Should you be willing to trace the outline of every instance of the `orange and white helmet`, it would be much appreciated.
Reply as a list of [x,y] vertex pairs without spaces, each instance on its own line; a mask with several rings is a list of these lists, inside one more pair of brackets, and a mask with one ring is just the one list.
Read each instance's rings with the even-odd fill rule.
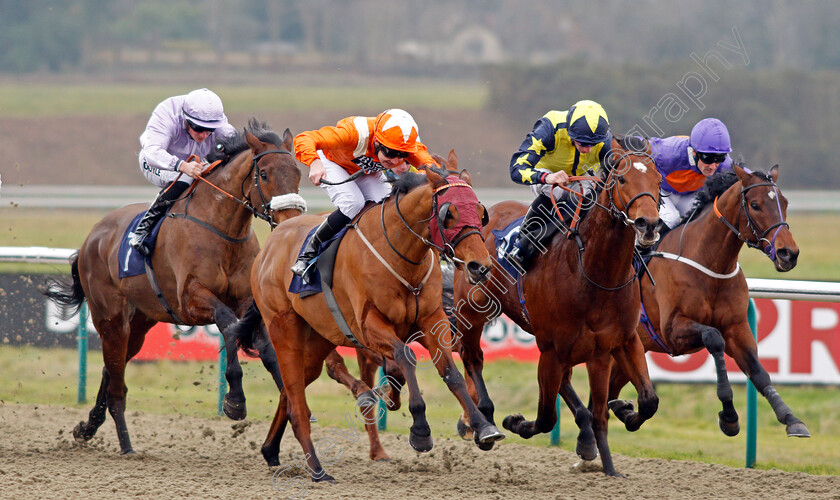
[[417,151],[417,144],[419,141],[419,132],[417,124],[409,113],[401,109],[394,108],[385,111],[377,116],[374,129],[374,139],[384,146],[390,149],[409,153],[413,153]]

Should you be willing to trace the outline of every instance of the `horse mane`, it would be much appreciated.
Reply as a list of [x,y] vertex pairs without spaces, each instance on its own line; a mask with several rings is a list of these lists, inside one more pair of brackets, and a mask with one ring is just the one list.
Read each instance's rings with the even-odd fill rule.
[[[428,179],[426,175],[422,173],[413,173],[409,172],[400,176],[393,182],[391,196],[397,193],[404,194],[417,187],[428,183]],[[453,173],[444,169],[429,165],[422,168],[431,170],[445,178]]]
[[[693,205],[686,218],[690,220],[697,216],[705,208],[713,203],[716,198],[722,194],[739,180],[736,174],[732,171],[723,171],[715,174],[706,181],[703,188],[699,191]],[[763,177],[767,177],[766,173],[760,170],[756,170],[751,173]]]
[[234,157],[245,150],[249,148],[245,138],[245,131],[249,132],[263,142],[270,143],[280,148],[282,144],[280,136],[275,132],[264,122],[259,121],[256,117],[251,117],[248,122],[246,128],[242,131],[230,136],[218,139],[213,149],[207,156],[207,161],[212,162],[222,159],[222,165],[226,164]]
[[618,143],[621,148],[628,152],[643,153],[647,152],[649,148],[649,143],[648,139],[643,137],[619,134],[612,136]]

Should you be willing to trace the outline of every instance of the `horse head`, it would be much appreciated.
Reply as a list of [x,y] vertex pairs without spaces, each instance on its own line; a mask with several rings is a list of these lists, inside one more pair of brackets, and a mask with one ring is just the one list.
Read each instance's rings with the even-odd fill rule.
[[488,279],[492,264],[491,258],[486,248],[480,230],[487,221],[487,210],[479,201],[472,188],[470,174],[464,169],[457,176],[449,175],[445,178],[429,169],[427,176],[432,185],[433,207],[430,223],[431,241],[465,271],[466,277],[470,284],[477,284]]
[[738,231],[740,235],[753,235],[744,239],[748,245],[762,250],[773,262],[778,272],[788,272],[797,265],[799,249],[786,221],[786,213],[788,201],[776,184],[779,174],[779,165],[774,165],[767,174],[758,171],[749,173],[738,165],[733,165],[733,169],[741,184],[741,214]]
[[278,223],[291,217],[299,215],[306,211],[306,201],[298,194],[301,172],[295,161],[293,151],[293,136],[287,127],[283,135],[282,142],[276,141],[265,142],[249,131],[245,131],[245,139],[252,153],[252,181],[246,196],[255,207],[258,199],[263,213],[272,219],[272,227]]
[[626,223],[634,228],[637,243],[644,247],[650,247],[658,241],[660,224],[659,213],[659,188],[661,177],[650,154],[642,151],[631,151],[613,147],[605,166],[604,183],[613,207],[624,215]]

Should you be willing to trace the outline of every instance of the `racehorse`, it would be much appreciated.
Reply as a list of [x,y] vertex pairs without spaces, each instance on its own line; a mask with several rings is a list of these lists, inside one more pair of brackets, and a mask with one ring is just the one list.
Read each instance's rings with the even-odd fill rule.
[[[612,150],[599,174],[599,192],[596,204],[579,224],[579,236],[556,234],[542,255],[538,255],[519,283],[496,261],[489,281],[478,286],[468,287],[455,275],[455,304],[459,350],[467,373],[474,385],[479,408],[491,422],[494,410],[483,379],[483,357],[480,340],[484,325],[499,313],[504,313],[524,330],[534,335],[540,352],[538,368],[539,393],[538,414],[535,421],[526,421],[522,415],[510,415],[504,419],[503,426],[525,438],[552,430],[557,419],[555,403],[559,392],[569,406],[575,409],[575,419],[581,430],[576,451],[584,459],[592,461],[600,450],[605,475],[616,475],[607,443],[607,383],[595,384],[599,379],[589,374],[593,406],[590,411],[581,404],[570,383],[572,366],[609,354],[631,374],[639,395],[638,421],[650,418],[656,411],[658,400],[649,378],[642,345],[635,332],[640,313],[638,287],[631,286],[635,279],[632,264],[635,242],[650,247],[658,238],[659,175],[649,155],[626,151],[614,139]],[[490,208],[490,224],[483,231],[488,251],[495,252],[496,242],[491,230],[504,228],[527,212],[528,206],[508,200]]]
[[408,344],[417,340],[428,349],[435,368],[469,415],[477,444],[492,442],[505,436],[477,410],[452,359],[450,326],[441,303],[441,275],[435,248],[455,258],[472,284],[487,279],[491,262],[479,232],[484,209],[471,190],[469,174],[464,170],[458,178],[428,166],[425,174],[405,174],[395,182],[391,197],[359,215],[339,244],[333,272],[332,294],[339,318],[333,316],[324,293],[303,297],[288,291],[292,276],[290,269],[308,232],[323,219],[316,217],[297,217],[278,225],[257,258],[251,275],[255,304],[237,325],[244,333],[264,319],[278,358],[284,386],[262,453],[269,465],[279,465],[279,444],[289,419],[306,457],[306,465],[313,481],[335,481],[322,467],[311,438],[305,387],[319,376],[325,359],[337,345],[363,347],[395,361],[405,376],[409,392],[409,410],[413,418],[409,442],[416,451],[427,452],[434,446],[415,372],[416,359]]
[[[784,402],[772,384],[768,374],[759,361],[756,343],[748,323],[747,312],[749,299],[747,282],[738,264],[738,256],[744,244],[759,249],[771,259],[777,271],[784,272],[794,269],[800,252],[785,219],[788,202],[776,184],[779,174],[778,164],[767,173],[757,171],[749,173],[735,164],[733,171],[717,174],[707,182],[687,223],[666,234],[648,266],[655,283],[646,274],[640,278],[643,305],[654,331],[651,335],[643,322],[637,330],[646,350],[677,355],[692,353],[705,348],[713,356],[717,377],[717,395],[724,408],[719,413],[719,425],[724,434],[733,436],[739,433],[738,415],[734,407],[723,353],[731,356],[760,393],[766,397],[780,422],[785,425],[788,436],[810,437],[809,431]],[[628,380],[620,367],[614,367],[610,382],[610,399],[615,399]],[[624,402],[617,401],[610,405],[621,420]]]
[[[101,384],[88,421],[79,423],[72,432],[78,441],[90,440],[104,421],[106,407],[115,422],[122,455],[133,452],[124,416],[126,405],[125,367],[129,360],[139,352],[149,329],[159,322],[201,325],[215,323],[224,336],[228,363],[226,374],[231,389],[225,397],[225,411],[231,418],[240,419],[245,417],[245,399],[241,384],[242,372],[237,355],[237,344],[227,329],[252,302],[250,287],[250,268],[259,250],[259,244],[251,228],[252,217],[261,217],[273,224],[301,213],[306,204],[297,193],[301,174],[291,153],[293,140],[287,128],[282,139],[266,125],[252,118],[244,132],[220,141],[210,159],[219,158],[221,164],[205,176],[206,183],[196,180],[192,192],[174,203],[161,228],[150,263],[170,313],[156,295],[148,277],[141,275],[119,278],[121,264],[118,252],[123,235],[132,219],[146,207],[139,204],[125,206],[110,213],[95,225],[79,250],[71,259],[72,283],[53,279],[42,292],[57,303],[76,309],[87,299],[92,320],[101,338],[104,362]],[[275,374],[275,382],[280,384],[276,358],[266,335],[263,341],[253,343],[267,369]]]

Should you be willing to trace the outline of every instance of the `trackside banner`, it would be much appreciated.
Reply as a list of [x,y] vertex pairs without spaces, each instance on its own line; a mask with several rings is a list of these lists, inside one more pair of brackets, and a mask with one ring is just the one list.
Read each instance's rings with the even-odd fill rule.
[[[775,383],[840,384],[840,304],[819,302],[755,299],[758,315],[757,333],[760,359]],[[220,347],[219,331],[213,326],[178,329],[168,324],[158,324],[148,334],[143,348],[136,359],[145,360],[165,359],[182,360],[217,360]],[[535,362],[540,357],[533,337],[522,330],[506,317],[502,316],[485,328],[482,344],[486,360],[507,359]],[[648,363],[651,376],[656,381],[711,382],[716,381],[713,361],[707,351],[703,350],[693,354],[675,357],[659,353],[648,353]],[[74,338],[79,318],[62,318],[59,310],[50,303],[41,300],[40,316],[47,333],[58,334],[66,338]],[[741,382],[747,380],[732,359],[726,357],[730,380]],[[42,340],[46,335],[33,325],[30,315],[25,329]],[[4,341],[8,343],[29,343],[19,335],[10,339],[7,333]],[[88,330],[94,341],[91,345],[97,345],[94,327],[90,323]],[[353,349],[340,349],[341,354],[354,355]],[[423,349],[417,348],[420,360],[424,362]],[[14,331],[5,325],[4,332]]]

